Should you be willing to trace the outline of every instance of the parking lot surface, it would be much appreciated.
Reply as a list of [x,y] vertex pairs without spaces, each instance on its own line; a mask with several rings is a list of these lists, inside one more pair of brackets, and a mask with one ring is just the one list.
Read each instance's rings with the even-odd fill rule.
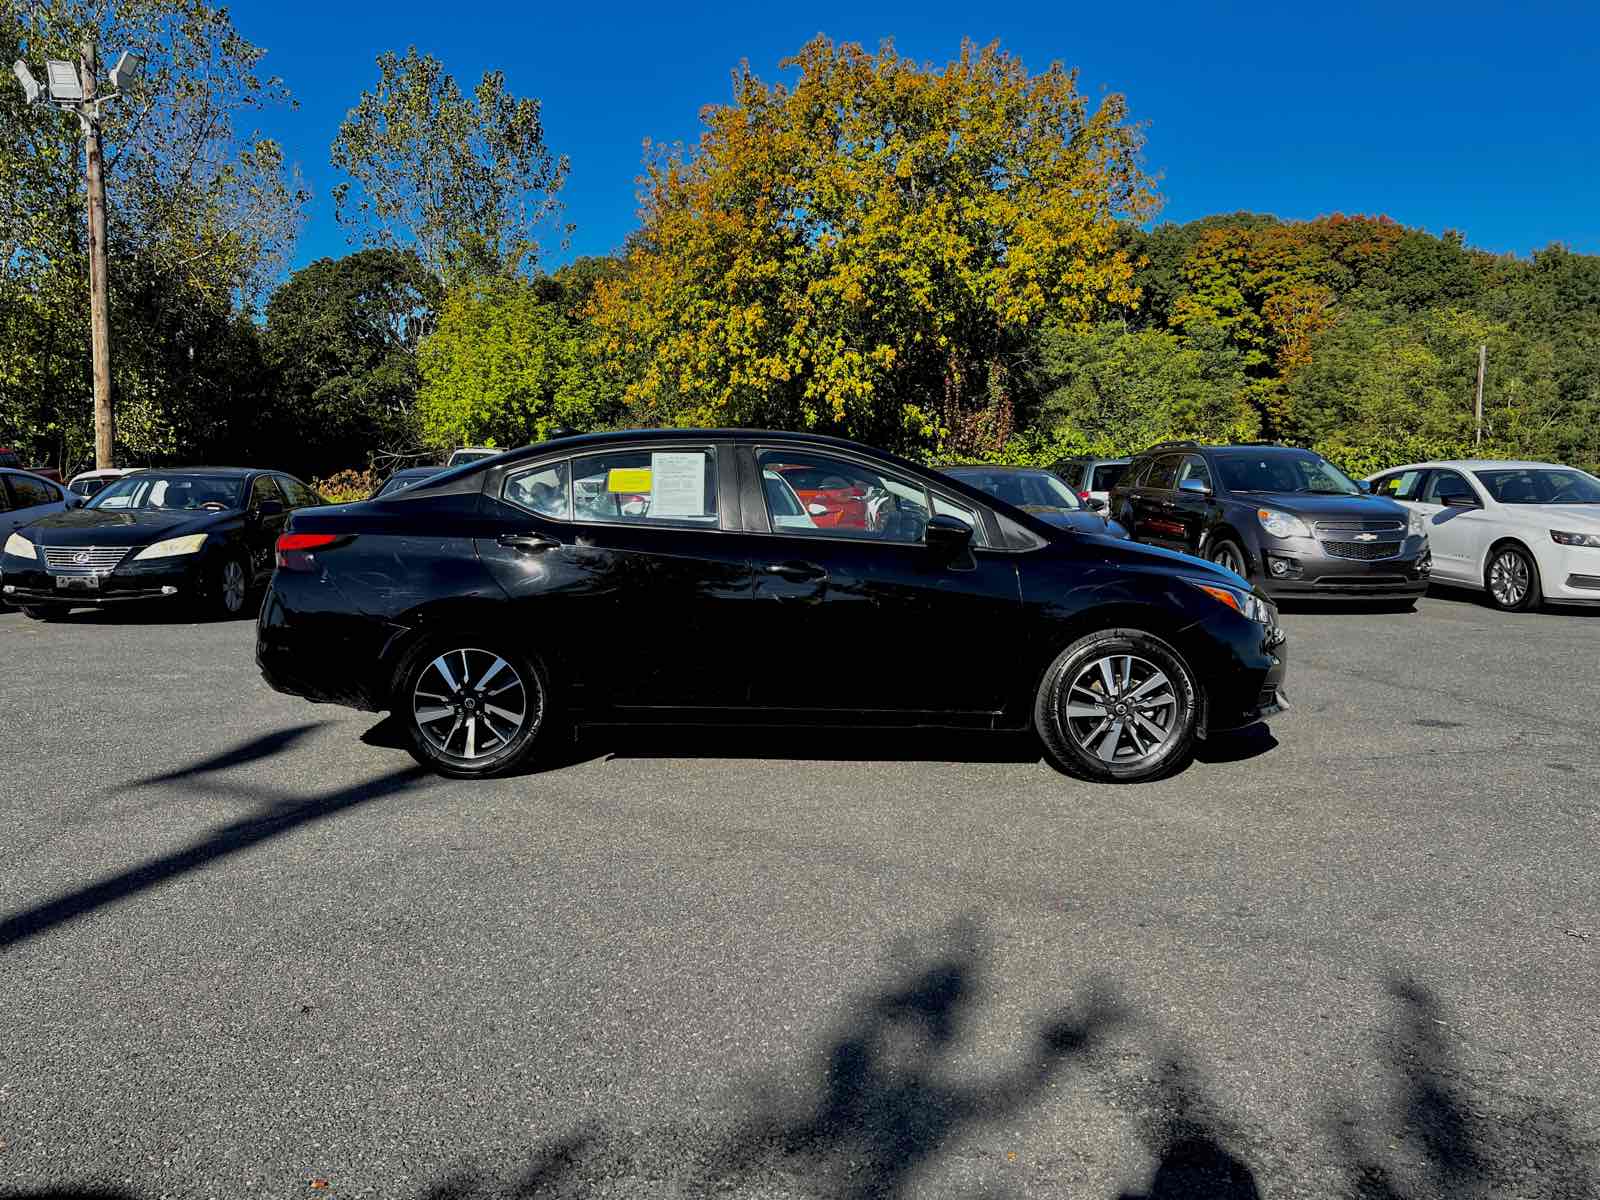
[[1500,615],[1466,598],[1427,598],[1415,614],[1290,610],[1290,710],[1257,733],[1216,741],[1180,776],[1133,788],[1081,784],[1046,767],[1027,740],[874,733],[589,735],[544,771],[478,784],[423,776],[377,717],[308,705],[267,690],[255,673],[250,622],[193,625],[115,614],[45,625],[0,611],[6,752],[0,823],[0,1195],[96,1189],[111,1196],[954,1196],[969,1197],[1596,1196],[1600,1170],[1599,614]]

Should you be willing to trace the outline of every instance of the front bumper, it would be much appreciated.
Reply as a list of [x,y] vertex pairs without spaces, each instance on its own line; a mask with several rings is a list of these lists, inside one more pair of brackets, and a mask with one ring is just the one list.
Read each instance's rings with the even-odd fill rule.
[[1359,532],[1308,538],[1262,538],[1259,585],[1270,597],[1286,599],[1357,599],[1416,598],[1426,593],[1431,578],[1432,560],[1425,537],[1410,535],[1400,540],[1398,553],[1363,560],[1353,555],[1384,549],[1382,541],[1357,541],[1367,535]]
[[[25,606],[99,607],[131,602],[162,600],[197,596],[201,587],[201,568],[195,557],[122,564],[105,573],[82,570],[45,570],[38,561],[5,556],[0,596],[9,604]],[[67,586],[59,586],[58,579],[70,581]]]

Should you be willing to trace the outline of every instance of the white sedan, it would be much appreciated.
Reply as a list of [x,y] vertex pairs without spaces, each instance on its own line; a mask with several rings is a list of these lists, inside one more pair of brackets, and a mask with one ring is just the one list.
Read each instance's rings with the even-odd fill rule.
[[1600,604],[1600,478],[1573,468],[1546,463],[1472,460],[1420,463],[1393,469],[1369,477],[1372,491],[1425,514],[1435,583],[1485,590],[1494,606],[1509,611],[1527,611],[1541,602]]

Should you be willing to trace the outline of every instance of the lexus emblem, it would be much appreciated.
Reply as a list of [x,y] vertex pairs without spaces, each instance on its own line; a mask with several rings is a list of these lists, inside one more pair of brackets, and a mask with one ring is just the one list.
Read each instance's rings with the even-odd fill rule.
[[1370,542],[1378,540],[1377,534],[1362,532],[1364,533],[1357,534],[1354,540],[1364,542]]
[[91,560],[89,551],[79,551],[74,556],[73,560],[75,564],[82,566],[88,566]]

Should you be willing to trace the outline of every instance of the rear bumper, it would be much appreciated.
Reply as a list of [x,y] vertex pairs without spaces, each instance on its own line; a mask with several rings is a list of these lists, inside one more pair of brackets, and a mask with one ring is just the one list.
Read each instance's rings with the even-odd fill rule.
[[257,625],[256,662],[264,681],[274,690],[319,703],[333,703],[376,713],[388,710],[390,689],[381,669],[387,658],[385,650],[397,631],[363,615],[348,615],[315,604],[315,583],[297,578],[285,588],[276,575],[261,607]]

